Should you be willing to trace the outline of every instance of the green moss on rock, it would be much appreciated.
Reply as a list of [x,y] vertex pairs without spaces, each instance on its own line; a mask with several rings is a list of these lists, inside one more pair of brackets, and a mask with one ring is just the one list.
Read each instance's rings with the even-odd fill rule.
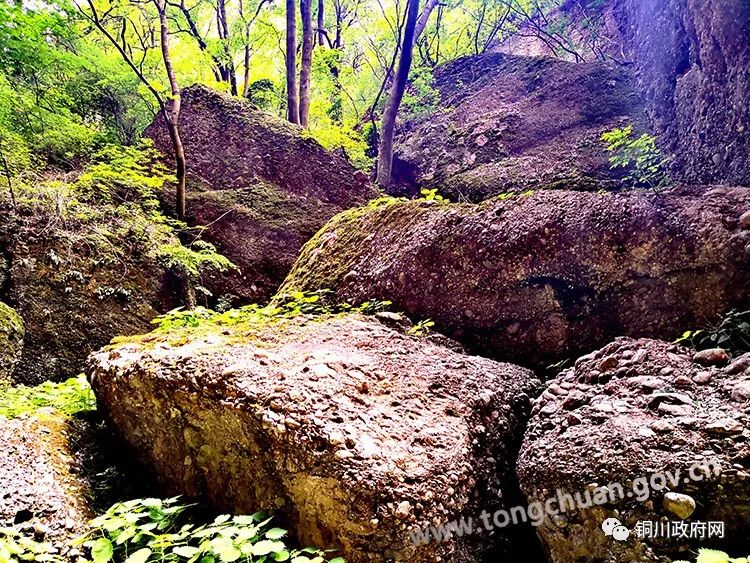
[[14,309],[1,302],[0,303],[0,385],[8,381],[20,357],[23,345],[24,331],[24,327],[23,320]]

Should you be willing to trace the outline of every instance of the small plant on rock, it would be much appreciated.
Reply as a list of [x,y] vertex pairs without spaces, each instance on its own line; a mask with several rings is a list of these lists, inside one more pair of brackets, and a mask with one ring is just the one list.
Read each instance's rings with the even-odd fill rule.
[[656,138],[646,132],[635,138],[633,126],[628,126],[603,133],[601,137],[611,155],[609,160],[611,168],[623,168],[631,170],[628,174],[623,181],[633,187],[659,190],[664,188],[670,183],[667,171],[668,159],[664,158],[656,143]]
[[719,347],[724,349],[732,356],[737,356],[750,352],[750,311],[743,311],[731,310],[717,325],[699,330],[687,331],[678,339],[676,343],[686,344],[699,350]]
[[421,189],[421,196],[420,200],[424,201],[428,201],[440,203],[450,203],[449,199],[439,194],[437,189]]

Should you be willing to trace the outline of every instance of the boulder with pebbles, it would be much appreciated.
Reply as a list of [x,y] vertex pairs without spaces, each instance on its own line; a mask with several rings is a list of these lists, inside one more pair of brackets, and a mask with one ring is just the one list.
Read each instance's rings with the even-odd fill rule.
[[337,216],[307,244],[281,292],[332,289],[340,299],[359,303],[372,298],[393,300],[394,307],[417,319],[433,319],[437,330],[467,346],[469,350],[523,365],[542,366],[588,352],[620,336],[675,338],[685,330],[715,320],[732,307],[743,308],[750,302],[750,229],[743,228],[739,218],[750,208],[750,188],[686,189],[657,193],[638,191],[613,194],[542,190],[531,195],[489,200],[481,204],[449,204],[440,202],[385,200]]
[[[577,360],[574,366],[553,379],[534,404],[532,418],[523,443],[517,470],[521,485],[531,501],[551,502],[551,511],[537,532],[554,561],[561,563],[587,561],[668,561],[688,558],[687,549],[710,545],[706,522],[723,522],[725,535],[721,546],[742,549],[750,519],[750,354],[728,363],[715,352],[713,361],[687,348],[657,340],[621,338],[601,349]],[[613,517],[631,533],[616,538],[606,536],[601,525]],[[638,522],[656,523],[646,526],[666,526],[672,535],[639,533]],[[690,530],[703,523],[703,536]],[[688,530],[688,537],[676,536],[674,530]],[[564,494],[572,496],[562,510]]]
[[508,536],[464,537],[417,546],[411,541],[409,530],[451,520],[503,502],[502,491],[512,489],[513,461],[538,379],[523,368],[465,355],[397,331],[360,314],[239,321],[230,314],[231,322],[207,322],[194,329],[174,329],[124,341],[90,356],[87,372],[106,416],[135,452],[172,491],[207,499],[215,508],[236,513],[270,509],[289,525],[302,543],[336,548],[347,561],[478,562],[490,548],[509,549]]
[[9,382],[14,369],[20,358],[23,346],[24,329],[23,320],[15,310],[0,302],[0,386],[5,382]]
[[[173,273],[158,257],[159,250],[167,245],[179,245],[178,239],[144,211],[128,206],[126,215],[113,205],[76,203],[75,211],[61,217],[38,201],[32,206],[19,205],[17,210],[0,204],[0,298],[11,306],[23,320],[23,348],[10,378],[16,383],[31,385],[50,380],[60,381],[80,374],[87,355],[106,344],[116,335],[140,333],[149,329],[151,319],[179,305],[179,281]],[[18,345],[19,329],[13,328],[12,340]]]
[[[355,169],[346,159],[327,150],[298,126],[259,110],[248,102],[222,94],[204,86],[194,85],[182,91],[181,132],[188,164],[187,206],[189,223],[201,226],[200,236],[213,244],[241,270],[229,275],[207,277],[204,282],[215,295],[235,295],[242,302],[266,300],[272,296],[290,269],[301,247],[328,220],[338,212],[363,203],[377,195],[365,174]],[[165,154],[171,154],[172,145],[160,115],[145,132]]]

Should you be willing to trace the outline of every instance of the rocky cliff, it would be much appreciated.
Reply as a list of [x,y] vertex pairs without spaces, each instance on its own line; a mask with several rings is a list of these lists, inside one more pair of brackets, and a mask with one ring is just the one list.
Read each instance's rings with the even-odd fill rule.
[[[581,2],[563,2],[561,9],[551,13],[552,25],[566,27],[565,34],[573,38],[580,58],[588,61],[604,59],[616,65],[624,64],[632,69],[637,77],[637,86],[663,150],[672,156],[674,175],[686,182],[750,185],[750,161],[747,157],[750,146],[750,40],[750,4],[744,0],[608,0],[602,3],[591,3],[585,27],[579,16]],[[512,36],[496,50],[528,55],[556,56],[571,59],[570,53],[551,50],[549,44],[528,31],[520,37]],[[592,38],[592,20],[597,38]],[[601,12],[592,18],[591,11]]]

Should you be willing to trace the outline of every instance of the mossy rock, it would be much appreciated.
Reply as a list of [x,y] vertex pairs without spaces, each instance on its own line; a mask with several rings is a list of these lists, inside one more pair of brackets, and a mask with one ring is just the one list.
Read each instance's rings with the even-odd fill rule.
[[20,358],[23,346],[23,341],[25,333],[23,320],[16,311],[4,303],[0,302],[0,385],[8,381],[16,365]]

